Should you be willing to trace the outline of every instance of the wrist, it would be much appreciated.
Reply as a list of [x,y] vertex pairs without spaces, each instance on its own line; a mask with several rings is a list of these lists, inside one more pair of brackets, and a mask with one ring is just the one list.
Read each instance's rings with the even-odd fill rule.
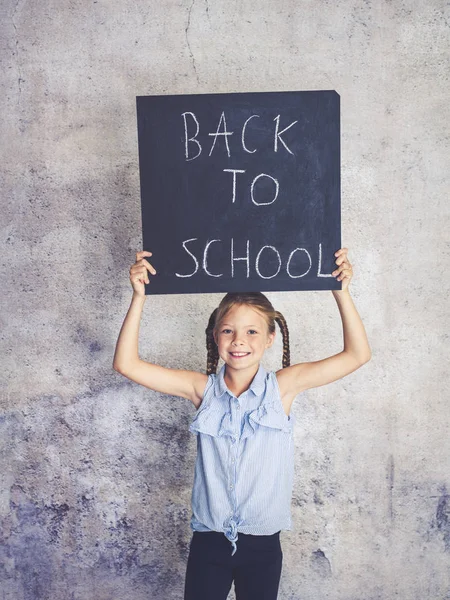
[[141,295],[136,293],[137,292],[133,292],[132,297],[132,302],[141,302],[142,304],[145,303],[146,299],[146,295],[145,294]]
[[339,297],[350,296],[350,292],[349,288],[347,288],[343,290],[331,290],[333,294],[335,297]]

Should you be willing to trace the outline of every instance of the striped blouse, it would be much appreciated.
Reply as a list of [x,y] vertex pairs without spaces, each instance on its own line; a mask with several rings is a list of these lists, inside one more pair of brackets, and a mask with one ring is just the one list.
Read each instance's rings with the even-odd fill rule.
[[284,529],[291,530],[291,504],[294,469],[293,427],[295,420],[294,414],[286,415],[281,400],[276,374],[265,370],[261,364],[248,390],[237,397],[229,391],[224,380],[225,364],[219,372],[208,377],[202,403],[189,427],[190,431],[197,435],[197,453],[192,494],[192,514],[190,525],[193,531],[221,531],[232,544],[232,556],[237,549],[238,532],[255,535],[270,535]]

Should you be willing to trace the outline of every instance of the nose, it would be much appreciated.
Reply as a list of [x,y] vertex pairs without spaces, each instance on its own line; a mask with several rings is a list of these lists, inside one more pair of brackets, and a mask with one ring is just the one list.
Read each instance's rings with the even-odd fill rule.
[[242,345],[243,343],[240,339],[238,335],[235,335],[234,339],[232,341],[232,345],[239,346],[237,345]]

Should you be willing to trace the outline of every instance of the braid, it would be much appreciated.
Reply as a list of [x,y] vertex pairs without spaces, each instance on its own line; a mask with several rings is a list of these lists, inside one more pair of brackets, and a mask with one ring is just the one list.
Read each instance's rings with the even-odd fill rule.
[[219,358],[218,348],[215,342],[213,333],[217,312],[218,309],[215,309],[212,313],[209,319],[207,327],[205,331],[206,335],[207,361],[207,375],[215,374],[217,370],[217,366]]
[[289,333],[286,321],[283,315],[279,311],[275,311],[275,320],[278,324],[280,328],[282,334],[283,342],[283,351],[282,364],[283,368],[290,367],[290,352],[289,337]]

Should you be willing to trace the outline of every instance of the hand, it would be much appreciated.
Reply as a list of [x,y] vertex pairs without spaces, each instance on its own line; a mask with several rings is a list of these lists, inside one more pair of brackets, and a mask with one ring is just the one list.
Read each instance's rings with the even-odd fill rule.
[[143,257],[146,256],[152,256],[152,253],[147,251],[141,251],[136,253],[136,262],[130,267],[130,280],[134,293],[139,296],[145,296],[145,283],[149,284],[148,270],[152,275],[156,275],[156,271],[152,265]]
[[335,291],[343,291],[347,289],[351,279],[353,275],[352,266],[347,257],[348,249],[346,248],[342,248],[335,253],[336,259],[336,263],[339,267],[332,274],[338,281],[342,281],[342,290],[332,290]]

